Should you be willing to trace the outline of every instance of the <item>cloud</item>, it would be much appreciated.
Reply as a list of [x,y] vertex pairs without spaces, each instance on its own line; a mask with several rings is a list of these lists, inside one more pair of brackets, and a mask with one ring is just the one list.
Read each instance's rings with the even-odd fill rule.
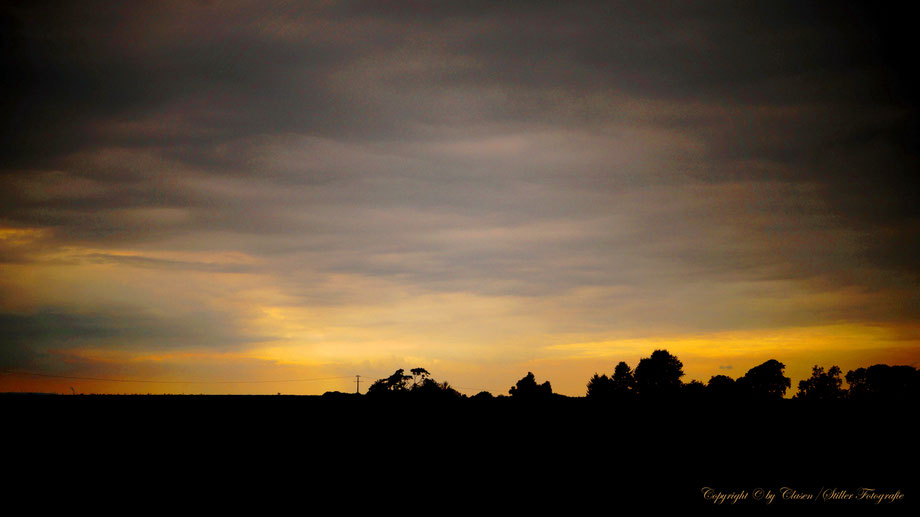
[[3,355],[5,364],[12,367],[35,366],[35,359],[44,364],[50,351],[90,349],[145,350],[189,350],[214,349],[230,350],[258,340],[258,336],[246,336],[233,320],[212,312],[201,311],[178,315],[165,315],[142,309],[131,309],[121,306],[104,311],[100,310],[77,312],[73,308],[59,307],[47,307],[31,313],[16,313],[0,312],[0,330],[4,337]]
[[[247,334],[260,309],[292,304],[307,312],[388,303],[402,295],[444,301],[443,309],[460,311],[455,300],[498,301],[511,312],[535,310],[548,337],[584,327],[596,335],[657,329],[753,328],[860,319],[882,322],[915,318],[919,203],[915,177],[916,106],[910,64],[895,51],[905,32],[896,17],[856,3],[740,5],[731,2],[665,3],[652,8],[617,2],[478,2],[392,5],[375,2],[263,2],[126,4],[102,1],[87,7],[64,3],[20,4],[3,7],[4,120],[0,126],[0,237],[0,305],[22,309],[7,325],[25,331],[49,324],[37,343],[70,333],[80,339],[136,322],[137,333],[124,331],[117,339],[146,346],[175,337],[215,347]],[[186,297],[202,304],[199,330],[163,302]],[[145,320],[145,305],[167,310],[162,319]],[[50,294],[55,281],[73,290]],[[522,336],[536,319],[520,319]]]

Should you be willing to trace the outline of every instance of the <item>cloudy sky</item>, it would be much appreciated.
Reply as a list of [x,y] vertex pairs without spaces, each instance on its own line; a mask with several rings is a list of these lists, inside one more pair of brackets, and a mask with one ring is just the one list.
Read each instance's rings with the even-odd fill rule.
[[529,370],[564,394],[582,395],[588,378],[666,347],[683,361],[688,380],[726,374],[736,377],[769,358],[779,359],[795,383],[816,364],[848,369],[880,362],[920,366],[920,208],[917,185],[917,80],[904,46],[915,43],[906,13],[837,2],[474,2],[94,2],[4,2],[2,21],[0,200],[0,362],[6,372],[148,382],[130,383],[0,374],[0,391],[316,393],[353,390],[355,373],[372,379],[420,365],[471,395],[483,389],[502,394]]

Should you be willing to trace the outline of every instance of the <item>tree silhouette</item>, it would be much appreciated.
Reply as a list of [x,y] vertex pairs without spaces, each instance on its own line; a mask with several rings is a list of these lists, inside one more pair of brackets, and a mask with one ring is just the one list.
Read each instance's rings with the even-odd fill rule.
[[589,381],[587,385],[587,397],[593,399],[602,399],[607,400],[615,398],[621,400],[631,396],[635,386],[635,380],[632,371],[626,362],[621,361],[615,366],[613,377],[607,377],[606,374],[602,375],[595,374]]
[[420,401],[444,401],[460,399],[464,397],[446,382],[437,383],[425,368],[414,368],[410,370],[413,375],[406,375],[403,369],[398,369],[389,377],[377,380],[369,388],[367,394],[375,397],[384,396],[391,397],[395,396],[401,399]]
[[419,382],[423,382],[429,378],[430,378],[430,373],[426,369],[419,367],[409,370],[412,375],[413,386],[417,386]]
[[798,392],[793,398],[808,400],[819,400],[823,401],[840,399],[844,397],[845,393],[841,388],[842,381],[840,378],[841,371],[839,367],[833,366],[825,373],[823,368],[815,365],[812,371],[812,376],[808,379],[800,381],[798,385]]
[[691,402],[697,402],[704,399],[707,393],[706,386],[701,381],[693,380],[691,382],[682,384],[680,388],[681,396],[683,400]]
[[429,377],[427,377],[419,383],[411,387],[410,393],[413,398],[428,400],[435,400],[442,401],[452,399],[458,399],[462,397],[460,393],[454,389],[446,382],[439,383]]
[[771,359],[751,369],[737,381],[740,391],[750,398],[757,400],[777,400],[783,398],[787,389],[791,386],[791,380],[783,375],[785,365],[774,359]]
[[728,401],[737,398],[737,389],[735,380],[728,376],[724,375],[718,375],[711,377],[707,384],[707,394],[713,399],[721,401]]
[[596,372],[593,377],[588,381],[586,398],[599,400],[612,398],[614,392],[614,388],[613,381],[605,375],[598,375]]
[[682,362],[665,350],[655,350],[650,357],[641,359],[638,364],[635,371],[635,378],[636,386],[639,396],[643,398],[675,398],[681,387],[680,378],[684,375]]
[[859,368],[848,372],[845,377],[849,386],[848,397],[853,400],[874,401],[894,401],[915,400],[920,398],[920,371],[913,367],[904,365],[894,366],[883,364],[878,364],[865,368]]
[[391,376],[375,381],[368,389],[367,395],[376,395],[384,393],[400,392],[404,392],[408,390],[408,382],[413,378],[407,374],[406,376],[403,369],[398,369]]
[[616,395],[622,398],[624,398],[632,394],[636,384],[633,372],[632,371],[626,362],[621,361],[616,365],[612,379],[613,388]]
[[481,391],[476,394],[469,399],[474,400],[480,400],[478,401],[487,400],[492,400],[495,398],[494,397],[490,392],[486,391]]
[[509,389],[509,394],[514,398],[521,400],[530,400],[547,399],[551,397],[552,393],[551,385],[549,381],[544,382],[543,384],[537,385],[534,374],[531,371],[526,376],[517,382],[516,385]]

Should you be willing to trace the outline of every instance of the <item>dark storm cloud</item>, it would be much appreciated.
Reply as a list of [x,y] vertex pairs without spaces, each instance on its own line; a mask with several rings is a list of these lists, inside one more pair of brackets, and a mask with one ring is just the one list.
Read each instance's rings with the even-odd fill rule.
[[[210,5],[180,2],[142,5],[113,2],[42,4],[25,3],[7,8],[8,37],[6,60],[9,111],[4,130],[25,148],[9,157],[13,164],[34,166],[35,152],[66,152],[105,142],[129,145],[173,144],[186,145],[208,143],[262,130],[270,117],[274,130],[294,125],[299,116],[320,111],[326,100],[317,76],[332,62],[337,62],[340,49],[319,43],[293,44],[272,41],[272,35],[264,33],[273,16],[284,17],[288,9],[276,6],[253,12],[254,6]],[[117,135],[95,134],[106,122],[140,120],[165,110],[180,110],[184,115],[177,128],[159,134],[123,132]],[[297,96],[299,111],[291,118],[277,116],[286,112],[280,104]]]
[[[776,2],[748,5],[725,1],[690,5],[680,2],[638,6],[605,2],[532,3],[500,2],[393,6],[389,4],[348,2],[308,8],[292,2],[164,3],[145,5],[99,2],[63,4],[21,4],[6,9],[7,100],[18,116],[8,120],[10,135],[44,130],[62,134],[92,122],[139,119],[171,109],[180,110],[187,125],[180,134],[107,135],[110,140],[124,143],[192,145],[203,142],[225,141],[233,136],[294,131],[331,135],[393,135],[414,119],[436,121],[455,114],[428,110],[427,98],[444,89],[478,90],[495,87],[517,96],[561,88],[574,98],[593,92],[617,92],[640,98],[742,100],[752,103],[823,101],[849,95],[854,103],[876,98],[891,82],[876,74],[879,54],[885,49],[860,9],[832,2],[802,6],[800,2]],[[539,120],[548,106],[503,99],[491,116],[499,120]],[[330,76],[351,69],[362,82],[343,90]],[[71,134],[73,146],[93,144],[91,136]],[[847,83],[830,87],[833,78]]]
[[[283,273],[298,256],[320,270],[399,278],[435,289],[536,294],[581,285],[640,285],[664,274],[655,268],[665,259],[682,263],[670,275],[783,277],[816,276],[865,265],[915,274],[911,258],[918,247],[915,157],[906,137],[916,126],[910,73],[896,46],[903,30],[896,17],[857,3],[617,2],[328,2],[304,6],[297,2],[157,3],[23,3],[4,7],[4,150],[0,162],[0,220],[14,226],[53,227],[60,242],[131,244],[186,237],[183,246],[221,247],[221,236],[238,235],[225,246],[260,256],[291,255],[276,267]],[[135,267],[162,265],[135,259]]]

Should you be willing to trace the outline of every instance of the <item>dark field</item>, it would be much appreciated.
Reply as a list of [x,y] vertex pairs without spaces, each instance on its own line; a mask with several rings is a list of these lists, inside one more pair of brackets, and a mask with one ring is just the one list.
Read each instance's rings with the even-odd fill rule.
[[[202,505],[201,509],[255,504],[268,513],[276,505],[295,504],[305,511],[331,505],[348,514],[360,506],[370,511],[444,511],[452,509],[506,513],[549,508],[574,514],[632,508],[707,506],[726,508],[769,506],[778,510],[794,505],[876,506],[894,510],[913,506],[917,494],[914,407],[849,403],[810,405],[787,400],[755,406],[665,404],[637,406],[598,404],[579,398],[561,398],[530,404],[509,399],[461,400],[450,403],[374,400],[364,396],[83,396],[9,394],[1,396],[5,427],[6,472],[13,473],[11,495],[52,487],[65,496],[54,501],[95,508],[111,505],[129,512],[133,505]],[[820,499],[823,489],[854,491],[869,487],[882,494],[898,491],[905,496],[894,503]],[[748,492],[744,499],[716,504],[702,496],[704,486],[726,494]],[[820,500],[783,500],[780,493],[784,486]],[[753,497],[758,487],[776,495],[770,506]]]

